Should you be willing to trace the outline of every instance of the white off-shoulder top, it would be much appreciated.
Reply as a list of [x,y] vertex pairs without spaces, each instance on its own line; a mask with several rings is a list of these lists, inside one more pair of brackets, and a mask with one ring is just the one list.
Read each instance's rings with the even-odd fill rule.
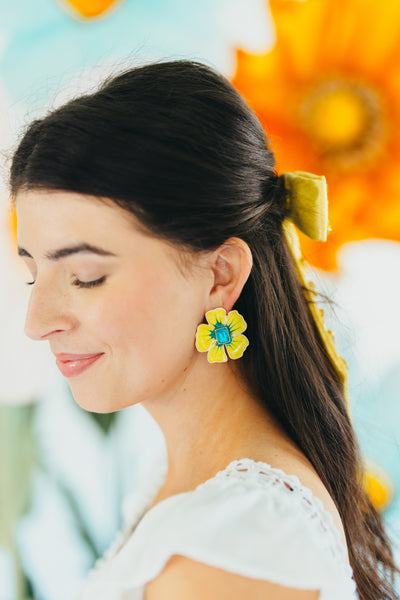
[[248,577],[265,580],[289,587],[320,590],[319,600],[359,600],[348,556],[332,517],[319,498],[315,497],[309,488],[302,485],[297,476],[288,474],[261,461],[244,458],[232,462],[213,477],[199,485],[193,490],[168,497],[149,509],[165,479],[166,471],[162,470],[148,480],[148,484],[128,495],[123,502],[123,527],[110,547],[90,572],[76,600],[144,600],[146,584],[158,575],[172,555],[179,554],[200,562]]

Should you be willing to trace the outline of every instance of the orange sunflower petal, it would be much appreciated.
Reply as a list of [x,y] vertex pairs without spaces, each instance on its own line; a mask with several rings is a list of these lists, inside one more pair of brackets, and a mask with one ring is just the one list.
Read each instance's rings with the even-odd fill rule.
[[400,3],[396,0],[385,0],[383,5],[373,0],[351,0],[342,11],[342,21],[339,26],[342,27],[342,23],[351,19],[353,21],[352,34],[353,45],[352,49],[351,62],[367,74],[378,72],[385,68],[387,61],[392,60],[394,53],[399,59],[400,51],[399,45],[400,23]]
[[85,18],[94,18],[99,16],[104,13],[108,10],[114,5],[122,1],[120,0],[62,0],[80,15]]
[[[400,125],[400,46],[398,42],[400,30],[400,2],[388,0],[384,8],[371,0],[350,0],[346,3],[329,0],[271,0],[270,5],[276,28],[276,43],[272,51],[260,57],[238,51],[238,66],[233,82],[259,117],[272,144],[279,172],[301,170],[326,175],[328,185],[329,219],[332,229],[326,243],[314,242],[299,233],[300,245],[307,261],[320,268],[330,270],[337,268],[337,250],[346,242],[376,237],[399,240],[400,236],[398,203],[400,184],[397,167],[400,157],[400,147],[394,133]],[[343,113],[350,124],[343,135]],[[324,122],[330,125],[324,130]],[[339,119],[335,128],[334,119]]]
[[322,41],[322,32],[326,31],[331,12],[342,10],[340,1],[336,9],[334,3],[330,3],[325,0],[309,0],[302,2],[295,0],[270,0],[270,6],[276,29],[276,49],[285,59],[293,77],[297,79],[308,80],[315,72],[319,64]]
[[[284,113],[290,114],[290,108],[288,100],[296,93],[296,83],[291,77],[282,55],[274,50],[266,55],[252,55],[242,50],[238,50],[236,71],[232,79],[232,83],[236,87],[256,113],[263,110],[278,116]],[[265,85],[266,81],[274,82],[274,85]]]

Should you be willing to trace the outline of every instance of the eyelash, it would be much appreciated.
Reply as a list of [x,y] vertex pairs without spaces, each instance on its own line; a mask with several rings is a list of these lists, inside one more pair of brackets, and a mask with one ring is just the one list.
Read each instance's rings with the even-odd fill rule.
[[[73,286],[74,285],[80,288],[89,288],[97,286],[104,282],[106,278],[105,276],[104,276],[100,278],[100,279],[92,281],[87,282],[83,282],[77,279],[76,278],[73,282]],[[36,282],[34,281],[32,282],[26,282],[27,285],[32,285]]]

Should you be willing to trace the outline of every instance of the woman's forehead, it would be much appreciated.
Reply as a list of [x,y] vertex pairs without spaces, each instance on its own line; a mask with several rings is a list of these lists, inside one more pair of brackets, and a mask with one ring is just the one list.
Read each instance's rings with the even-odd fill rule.
[[97,228],[103,225],[108,227],[108,229],[124,227],[133,230],[138,222],[134,214],[122,208],[110,199],[68,191],[52,190],[35,190],[23,190],[17,195],[15,204],[17,216],[17,221],[29,215],[28,224],[33,219],[45,222],[52,220],[55,226],[63,227],[74,226]]
[[134,252],[136,256],[151,254],[157,256],[163,255],[170,258],[177,252],[170,243],[159,238],[146,231],[134,215],[111,200],[73,192],[54,190],[28,190],[18,194],[16,201],[18,246],[20,255],[34,258],[56,260],[61,255],[73,254],[74,249],[80,247],[84,251],[85,247],[94,254],[107,256],[128,254]]

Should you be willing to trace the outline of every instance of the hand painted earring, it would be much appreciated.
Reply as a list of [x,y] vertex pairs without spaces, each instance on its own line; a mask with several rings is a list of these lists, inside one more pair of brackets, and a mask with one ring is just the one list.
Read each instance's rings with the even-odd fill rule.
[[231,359],[241,358],[250,341],[243,334],[246,329],[247,325],[242,315],[236,310],[230,311],[227,316],[225,309],[221,307],[206,312],[206,317],[208,324],[199,324],[196,331],[196,347],[199,352],[208,352],[207,359],[209,363],[218,362],[227,362],[227,358],[224,345]]

